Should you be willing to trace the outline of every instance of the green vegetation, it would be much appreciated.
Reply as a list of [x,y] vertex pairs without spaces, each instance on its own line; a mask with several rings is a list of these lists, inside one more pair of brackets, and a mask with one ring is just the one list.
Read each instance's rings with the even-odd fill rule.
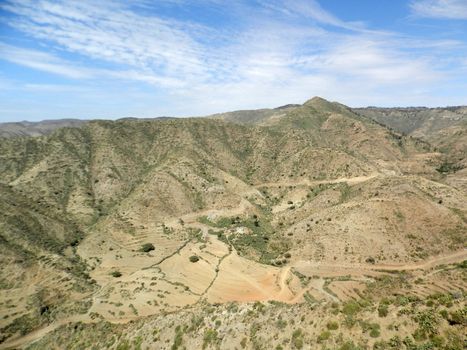
[[218,334],[216,330],[212,329],[206,329],[206,331],[204,333],[203,339],[203,343],[202,348],[205,349],[211,344],[215,343],[217,340]]
[[457,171],[462,170],[462,166],[459,164],[448,162],[443,162],[436,170],[439,172],[443,174],[455,173]]
[[194,255],[192,256],[190,256],[189,259],[190,262],[195,263],[199,261],[200,259],[198,256]]
[[339,324],[335,321],[329,321],[326,325],[327,329],[330,330],[337,330],[339,328]]
[[[254,214],[252,217],[247,217],[219,218],[215,221],[211,221],[205,217],[201,217],[197,220],[212,227],[228,229],[232,230],[227,239],[223,231],[210,231],[211,234],[216,234],[219,239],[232,246],[243,256],[262,263],[280,266],[286,262],[287,257],[292,257],[288,251],[291,246],[290,241],[281,236],[273,230],[268,220],[268,214],[261,218]],[[244,233],[237,232],[237,230],[248,230]]]
[[[450,208],[463,200],[462,186],[451,187],[457,182],[456,174],[439,184],[433,165],[419,149],[428,150],[420,142],[396,135],[340,105],[316,99],[263,125],[251,127],[212,119],[141,121],[93,121],[77,129],[60,129],[45,137],[0,139],[0,253],[3,265],[0,276],[2,323],[0,342],[78,316],[86,322],[63,325],[28,346],[32,349],[95,349],[188,348],[202,344],[203,348],[220,348],[230,340],[243,348],[278,349],[317,347],[325,349],[457,350],[465,348],[466,307],[463,286],[467,261],[454,265],[438,266],[428,273],[373,270],[375,266],[365,266],[369,276],[359,276],[349,293],[357,300],[331,303],[322,302],[318,295],[333,294],[330,283],[351,278],[309,277],[294,271],[290,259],[355,264],[386,264],[441,254],[465,246],[465,215],[461,208]],[[264,302],[227,304],[238,285],[222,295],[224,264],[236,255],[265,264],[290,267],[290,275],[263,265],[243,279],[252,286],[244,290],[247,301],[264,291],[265,298],[285,297],[287,290],[275,286],[285,284],[299,300],[301,294],[306,303]],[[182,255],[186,265],[216,271],[209,283],[197,280],[192,284],[182,271],[168,271]],[[316,181],[362,176],[371,172],[382,174],[371,181],[320,184]],[[108,266],[125,266],[132,259],[145,268],[140,272],[126,275]],[[455,157],[449,157],[437,170],[443,174],[456,172]],[[375,235],[384,233],[384,239],[365,249],[364,244]],[[130,323],[108,324],[104,318],[136,319]],[[404,254],[384,247],[385,242],[404,247]],[[228,248],[203,234],[206,227]],[[385,169],[401,169],[398,176],[384,176]],[[439,287],[453,293],[438,293],[425,297],[426,293]],[[157,242],[158,257],[147,254],[157,247],[146,241]],[[226,217],[201,216],[211,210]],[[192,256],[183,254],[198,249],[203,252]],[[307,291],[314,286],[317,300]],[[110,265],[108,256],[120,262]],[[143,312],[153,316],[137,319]],[[197,226],[192,222],[195,216],[200,216]],[[322,291],[318,285],[325,279]]]
[[119,271],[112,271],[111,274],[113,277],[118,278],[122,276],[122,273]]
[[303,330],[299,328],[292,333],[292,339],[291,341],[294,348],[298,349],[302,349],[304,344],[304,337]]
[[182,344],[183,340],[183,331],[181,326],[179,324],[175,329],[175,334],[173,343],[171,347],[171,350],[175,350],[179,349]]
[[328,340],[331,336],[331,332],[327,330],[322,332],[321,332],[318,337],[318,339],[317,337],[318,342],[322,342]]
[[355,301],[349,301],[343,305],[342,312],[344,315],[349,316],[354,316],[361,311],[361,306]]
[[155,250],[155,248],[153,244],[151,243],[147,243],[143,244],[140,250],[143,252],[149,252],[153,250]]
[[379,307],[378,308],[378,313],[379,317],[386,317],[388,314],[388,305],[384,303],[380,303]]

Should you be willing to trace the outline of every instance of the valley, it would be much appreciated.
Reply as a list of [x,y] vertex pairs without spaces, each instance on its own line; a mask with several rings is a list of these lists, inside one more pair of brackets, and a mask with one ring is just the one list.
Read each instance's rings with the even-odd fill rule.
[[275,110],[243,111],[200,118],[146,120],[90,121],[75,127],[58,128],[43,137],[17,136],[0,139],[0,242],[2,270],[0,277],[0,348],[12,348],[209,349],[286,349],[290,348],[381,349],[461,349],[465,341],[466,320],[467,200],[464,133],[467,114],[457,115],[454,124],[412,130],[394,122],[386,124],[379,111],[350,108],[315,97],[301,105],[290,105]]

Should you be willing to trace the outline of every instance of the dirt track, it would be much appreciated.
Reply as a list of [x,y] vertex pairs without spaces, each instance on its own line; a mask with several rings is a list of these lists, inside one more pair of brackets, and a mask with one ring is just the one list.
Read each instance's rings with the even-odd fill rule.
[[295,181],[287,181],[277,182],[263,183],[254,187],[258,188],[266,187],[295,186],[302,186],[304,185],[309,186],[313,186],[321,184],[332,184],[343,183],[345,182],[351,184],[355,184],[367,181],[382,175],[377,173],[372,175],[347,178],[340,178],[329,180],[323,180],[311,181],[308,179],[306,179],[294,182]]
[[[287,282],[292,267],[308,274],[317,274],[323,276],[340,276],[352,274],[365,275],[370,271],[378,272],[385,271],[403,271],[423,269],[422,270],[430,269],[439,265],[460,262],[467,259],[467,249],[435,257],[429,259],[418,263],[393,265],[384,264],[378,265],[339,265],[323,264],[306,261],[299,261],[292,266],[284,267],[280,271],[277,279],[273,280],[277,288],[265,288],[264,281],[255,280],[250,276],[244,275],[238,270],[235,275],[241,280],[246,281],[249,286],[254,289],[260,300],[279,300],[292,303],[301,302],[304,294],[311,289],[309,287],[305,288],[295,295],[292,295]],[[1,349],[9,349],[23,346],[37,340],[61,326],[70,323],[79,322],[92,323],[99,320],[93,320],[87,315],[77,315],[57,321],[43,328],[34,331],[23,337],[12,340],[0,345]],[[337,299],[321,288],[312,287],[328,295],[329,299],[336,301]],[[229,270],[228,272],[230,276],[233,271]],[[222,275],[222,268],[218,274]]]
[[[258,264],[234,254],[228,254],[209,269],[217,269],[214,280],[209,280],[208,287],[203,294],[209,301],[216,302],[235,301],[276,300],[291,303],[301,302],[305,293],[313,288],[330,300],[338,299],[323,290],[324,280],[320,279],[315,285],[293,292],[290,287],[289,283],[295,276],[290,273],[292,268],[308,276],[332,277],[349,275],[358,276],[377,275],[385,272],[398,271],[428,270],[439,265],[456,263],[467,259],[467,249],[433,257],[424,261],[407,264],[343,264],[324,264],[312,261],[298,261],[282,269]],[[73,316],[59,320],[43,328],[35,330],[23,337],[15,339],[0,345],[0,348],[13,348],[20,347],[35,341],[59,327],[68,323],[81,322],[90,323],[99,321],[91,319],[88,314]],[[200,227],[205,226],[196,221],[200,216],[214,214],[220,216],[231,216],[241,214],[250,208],[252,204],[243,198],[237,207],[230,209],[215,209],[186,214],[182,217],[186,225]],[[302,185],[312,185],[347,182],[353,184],[367,181],[381,175],[373,174],[373,175],[350,178],[340,178],[335,180],[290,182],[266,183],[257,186],[255,188],[279,186]],[[192,249],[188,240],[176,251],[156,263],[149,264],[140,268],[144,270],[156,266],[167,260],[174,258],[171,266],[178,266],[181,261],[187,261],[186,257],[179,261],[180,250]],[[96,298],[106,286],[105,285],[95,293]],[[191,276],[187,273],[188,278],[182,282],[189,284]],[[177,225],[178,218],[167,223]],[[216,238],[209,238],[215,240],[214,245],[220,245]],[[111,321],[114,322],[125,322],[125,319]],[[189,255],[188,250],[182,254]]]
[[424,261],[408,264],[377,264],[373,265],[367,264],[347,264],[343,265],[335,264],[323,264],[319,262],[303,261],[299,261],[292,265],[295,268],[309,268],[323,271],[332,270],[344,270],[343,275],[356,270],[359,273],[363,271],[403,271],[423,269],[429,269],[439,265],[460,262],[467,259],[467,249],[463,249],[463,250],[434,257]]

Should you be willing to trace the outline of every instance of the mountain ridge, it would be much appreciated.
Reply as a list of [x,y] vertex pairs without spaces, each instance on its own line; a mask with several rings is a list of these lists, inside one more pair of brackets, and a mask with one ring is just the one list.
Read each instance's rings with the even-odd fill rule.
[[[193,336],[200,348],[220,345],[224,324],[234,326],[238,308],[274,327],[261,334],[270,349],[280,344],[265,335],[276,331],[277,311],[291,323],[297,309],[308,319],[340,320],[342,332],[349,336],[355,331],[345,329],[347,303],[356,303],[365,315],[353,326],[358,327],[366,322],[385,324],[374,311],[397,295],[407,296],[415,309],[417,300],[424,306],[430,293],[467,289],[460,264],[466,257],[467,208],[464,169],[453,168],[454,155],[463,147],[462,138],[455,138],[447,149],[437,149],[427,141],[396,131],[341,104],[315,98],[304,104],[255,113],[242,111],[201,118],[93,120],[75,128],[57,128],[40,137],[0,138],[0,262],[4,267],[0,274],[0,347],[24,346],[34,338],[38,348],[84,348],[109,344],[108,329],[124,333],[113,340],[111,348],[142,338],[148,347],[165,347],[185,328],[183,337]],[[142,322],[165,322],[160,315],[166,315],[175,324],[145,334],[133,328],[136,323],[146,330]],[[397,312],[406,305],[392,300],[390,320],[398,320]],[[353,339],[373,345],[378,341],[360,331]],[[465,299],[453,300],[448,312],[457,312]],[[463,330],[444,321],[443,327],[459,334]],[[205,334],[211,334],[213,344],[203,345]],[[407,316],[406,323],[412,328],[417,319]],[[342,346],[335,336],[327,345]],[[449,265],[444,269],[438,265],[441,261]],[[210,311],[220,321],[211,320]],[[244,342],[255,342],[254,335]],[[324,332],[325,323],[316,329]],[[205,321],[193,321],[196,315]],[[38,331],[41,339],[32,337]]]

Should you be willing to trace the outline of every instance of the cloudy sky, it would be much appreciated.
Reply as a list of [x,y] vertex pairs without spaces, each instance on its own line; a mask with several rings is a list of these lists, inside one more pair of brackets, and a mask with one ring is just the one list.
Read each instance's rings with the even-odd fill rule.
[[467,104],[467,0],[184,0],[68,0],[62,1],[40,0],[0,0],[0,121],[35,120],[62,118],[104,118],[202,115],[229,110],[274,107],[289,103],[301,103],[316,95],[352,106],[439,106]]

